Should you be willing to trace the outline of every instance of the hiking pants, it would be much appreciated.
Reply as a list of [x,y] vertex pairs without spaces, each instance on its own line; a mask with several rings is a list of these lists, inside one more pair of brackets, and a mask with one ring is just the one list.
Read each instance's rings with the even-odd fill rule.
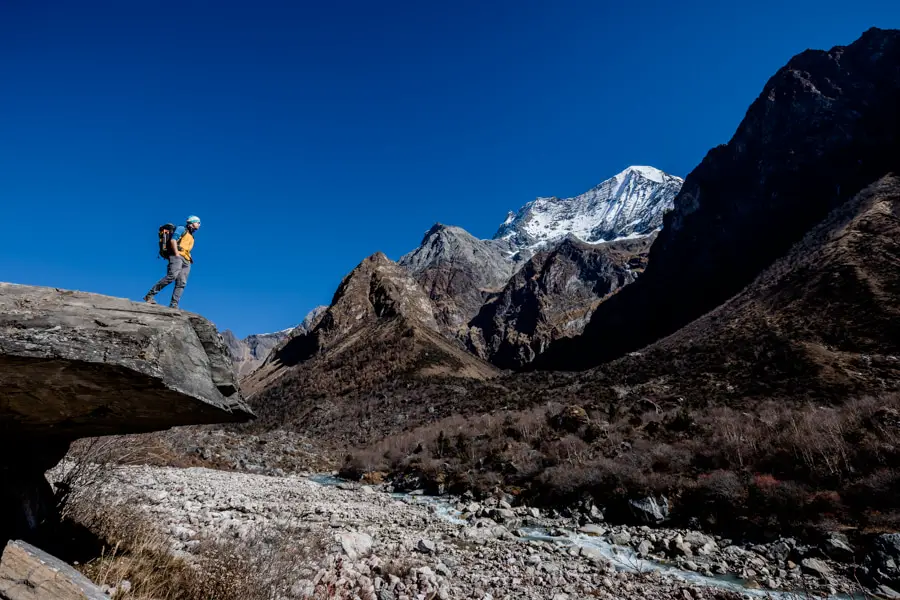
[[175,255],[168,258],[169,262],[166,276],[159,280],[148,293],[149,298],[154,296],[175,280],[175,286],[169,306],[173,308],[177,308],[188,278],[191,267],[191,263],[179,255]]

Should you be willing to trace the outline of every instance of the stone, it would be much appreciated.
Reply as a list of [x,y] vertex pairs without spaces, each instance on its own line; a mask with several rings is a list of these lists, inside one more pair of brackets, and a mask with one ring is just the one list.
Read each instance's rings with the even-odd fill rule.
[[900,593],[888,586],[883,584],[878,586],[875,590],[880,597],[892,600],[900,599]]
[[852,561],[854,557],[854,552],[846,535],[834,532],[828,535],[822,546],[822,551],[830,558],[837,561]]
[[578,531],[583,534],[590,536],[601,536],[605,534],[607,530],[604,527],[593,524],[587,524],[581,527],[580,527]]
[[622,531],[613,534],[610,539],[613,544],[620,545],[628,545],[631,541],[631,537],[630,533],[626,531]]
[[882,534],[876,537],[874,541],[874,546],[877,551],[885,557],[892,559],[897,563],[900,563],[900,533],[892,533],[890,534]]
[[641,556],[646,556],[650,554],[652,547],[652,543],[648,540],[643,540],[639,545],[637,552]]
[[80,437],[145,432],[181,425],[246,421],[253,416],[238,390],[227,348],[213,325],[199,315],[129,300],[74,291],[0,283],[0,386],[4,391],[4,401],[0,406],[0,423],[6,436],[22,438],[45,435],[72,440]]
[[586,411],[583,407],[576,405],[568,405],[550,419],[550,422],[553,427],[567,431],[573,432],[586,425],[591,421]]
[[421,552],[428,554],[434,554],[436,551],[436,546],[434,542],[426,539],[420,539],[417,544],[417,549]]
[[108,595],[69,565],[39,549],[22,541],[17,540],[8,542],[0,559],[0,598],[7,600],[108,600]]
[[806,573],[810,575],[826,578],[834,573],[832,569],[824,562],[818,559],[812,558],[806,558],[801,561],[801,569]]
[[693,553],[691,546],[685,542],[675,542],[672,547],[672,551],[675,556],[692,557]]
[[373,538],[368,534],[357,532],[350,532],[335,535],[335,541],[340,544],[343,551],[351,560],[357,560],[370,554],[374,543]]
[[392,590],[386,587],[382,587],[377,593],[378,600],[396,600],[396,596]]
[[669,505],[668,500],[664,495],[657,499],[652,496],[637,500],[629,500],[629,506],[633,515],[641,522],[649,524],[658,524],[667,520],[669,516]]
[[693,547],[701,547],[708,544],[716,545],[715,541],[709,536],[697,531],[692,531],[687,533],[683,537],[683,541],[689,544]]
[[579,555],[594,562],[605,562],[607,559],[603,552],[598,548],[590,545],[580,546]]
[[501,523],[511,521],[516,518],[515,512],[510,509],[502,509],[495,509],[492,511],[492,517]]

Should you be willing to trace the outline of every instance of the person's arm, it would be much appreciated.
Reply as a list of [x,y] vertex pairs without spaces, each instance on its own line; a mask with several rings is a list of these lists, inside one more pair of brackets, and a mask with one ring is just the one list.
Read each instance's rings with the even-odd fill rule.
[[184,228],[179,225],[173,232],[170,238],[169,243],[171,254],[173,256],[179,255],[178,248],[178,242],[184,233]]

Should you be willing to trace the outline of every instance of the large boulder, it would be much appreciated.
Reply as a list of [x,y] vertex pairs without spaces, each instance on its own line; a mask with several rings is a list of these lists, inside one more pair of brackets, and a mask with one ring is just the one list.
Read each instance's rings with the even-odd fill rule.
[[33,546],[21,541],[12,541],[7,544],[0,559],[0,599],[5,600],[108,600],[108,596],[81,574],[69,565]]
[[72,439],[88,436],[145,432],[181,425],[249,420],[252,414],[242,399],[236,384],[231,359],[218,332],[210,322],[197,315],[168,308],[99,295],[57,289],[0,283],[0,387],[4,396],[0,406],[0,429],[6,439],[45,436]]
[[63,457],[71,441],[81,437],[148,432],[180,425],[246,421],[254,416],[243,401],[235,381],[232,361],[215,326],[199,315],[123,299],[65,290],[0,283],[0,512],[0,544],[14,536],[29,539],[55,521],[54,496],[43,474]]

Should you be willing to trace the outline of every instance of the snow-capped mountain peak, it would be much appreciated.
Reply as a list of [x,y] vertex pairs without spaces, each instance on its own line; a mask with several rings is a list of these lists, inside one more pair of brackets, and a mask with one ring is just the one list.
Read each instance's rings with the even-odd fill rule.
[[663,214],[673,206],[673,201],[684,181],[651,166],[632,166],[581,195],[571,198],[538,198],[526,204],[516,214],[510,213],[493,238],[506,240],[518,247],[534,249],[560,240],[570,233],[585,242],[594,243],[649,234],[661,227]]

